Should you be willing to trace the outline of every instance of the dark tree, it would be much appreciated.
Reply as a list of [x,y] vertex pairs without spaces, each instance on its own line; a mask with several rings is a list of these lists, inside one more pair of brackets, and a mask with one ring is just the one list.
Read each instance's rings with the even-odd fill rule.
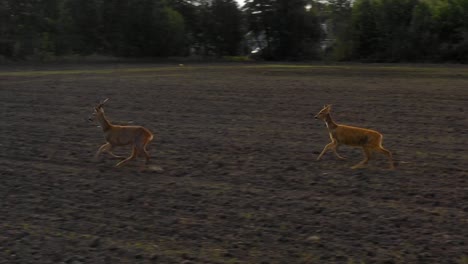
[[276,46],[275,52],[279,59],[310,59],[315,57],[314,51],[317,50],[319,40],[321,35],[320,30],[320,25],[316,15],[312,12],[306,11],[307,1],[303,0],[281,0],[276,2],[275,15],[277,19],[274,20],[273,26],[276,37]]
[[320,25],[317,15],[310,9],[306,8],[311,1],[299,0],[252,0],[247,2],[245,7],[250,31],[258,42],[262,49],[264,58],[269,59],[308,59],[316,57],[316,53],[321,34]]
[[328,59],[345,60],[400,62],[410,61],[435,62],[468,62],[468,0],[258,0],[248,0],[241,11],[235,0],[2,0],[0,4],[0,59],[30,59],[51,60],[58,56],[99,54],[130,57],[152,57],[185,56],[196,53],[211,56],[229,56],[243,54],[252,50],[265,59],[286,60],[304,60],[324,57]]
[[184,47],[184,38],[185,30],[183,17],[176,11],[168,6],[164,0],[104,0],[103,7],[103,34],[106,48],[113,54],[119,56],[131,56],[135,57],[152,56],[164,56],[179,55],[183,53]]
[[103,22],[101,11],[101,1],[97,0],[66,0],[64,6],[64,14],[61,20],[61,25],[63,25],[65,32],[63,38],[71,53],[76,53],[85,55],[95,53],[101,53],[105,51],[104,49],[103,28],[102,26]]
[[214,48],[215,53],[219,56],[228,55],[235,55],[239,54],[241,41],[242,41],[241,22],[241,13],[236,2],[233,0],[213,0],[212,4],[209,7],[210,18],[207,22],[206,27],[207,36],[211,44]]
[[275,30],[273,25],[275,18],[275,0],[251,0],[246,2],[245,7],[245,11],[247,19],[248,27],[250,31],[252,46],[256,47],[262,50],[264,58],[269,59],[274,57],[273,46],[274,41],[275,43]]

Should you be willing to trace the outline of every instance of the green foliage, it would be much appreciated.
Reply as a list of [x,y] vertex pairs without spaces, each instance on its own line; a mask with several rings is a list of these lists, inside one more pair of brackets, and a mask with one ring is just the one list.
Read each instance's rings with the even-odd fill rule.
[[242,15],[238,8],[237,3],[233,0],[214,0],[200,7],[200,15],[201,27],[199,28],[197,41],[201,48],[202,52],[206,55],[227,56],[231,56],[239,54],[240,46],[243,33],[241,29]]
[[102,11],[104,26],[102,34],[106,51],[114,55],[121,56],[137,57],[150,56],[166,56],[179,55],[183,49],[185,29],[183,17],[179,13],[168,6],[164,1],[144,0],[104,0]]
[[249,57],[245,56],[223,56],[223,60],[230,62],[249,62],[252,60]]
[[67,53],[87,55],[94,53],[102,52],[102,28],[101,26],[103,22],[101,11],[98,0],[66,0],[63,4],[60,24],[62,25],[64,31],[62,36],[63,48],[60,53]]
[[246,3],[246,13],[249,30],[254,33],[254,38],[257,42],[261,42],[262,54],[265,59],[311,59],[317,57],[318,45],[321,35],[320,23],[314,9],[308,10],[306,8],[310,1],[302,0],[252,0]]
[[[468,0],[361,0],[357,0],[352,7],[351,26],[348,33],[344,32],[338,36],[336,56],[339,60],[348,58],[365,61],[385,61],[390,62],[413,61],[445,61],[468,62],[468,29],[466,15],[468,11]],[[349,49],[345,49],[345,45],[349,45]]]
[[[316,59],[323,55],[325,59],[392,62],[416,61],[423,62],[440,62],[444,61],[468,63],[468,0],[330,0],[326,2],[315,0],[247,0],[245,6],[241,11],[235,0],[2,0],[0,4],[0,58],[21,59],[33,58],[48,61],[61,56],[98,54],[102,55],[132,57],[157,57],[199,55],[220,57],[246,55],[252,50],[260,51],[253,56],[276,60],[299,60]],[[322,55],[320,44],[324,50]]]
[[119,56],[165,56],[180,55],[185,47],[185,30],[183,17],[163,0],[19,0],[5,0],[0,3],[1,24],[0,29],[0,53],[6,57],[15,58],[25,58],[33,56],[48,59],[56,55],[77,54],[87,55],[95,53]]
[[[55,23],[58,17],[57,1],[33,0],[25,0],[19,1],[5,0],[0,2],[0,15],[1,19],[0,30],[0,48],[1,54],[7,57],[26,58],[48,49],[47,51],[55,52],[53,50],[48,50],[56,46],[50,42],[56,41],[57,29]],[[49,32],[45,36],[43,32]]]

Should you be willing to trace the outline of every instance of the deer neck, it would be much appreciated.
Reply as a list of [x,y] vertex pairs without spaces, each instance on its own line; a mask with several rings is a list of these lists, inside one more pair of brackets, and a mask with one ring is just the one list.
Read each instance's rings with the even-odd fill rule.
[[327,114],[324,121],[325,121],[326,125],[329,130],[334,130],[336,129],[338,125],[334,122],[330,114]]
[[97,116],[97,119],[102,128],[104,132],[108,131],[112,126],[112,125],[107,119],[103,113],[102,114]]

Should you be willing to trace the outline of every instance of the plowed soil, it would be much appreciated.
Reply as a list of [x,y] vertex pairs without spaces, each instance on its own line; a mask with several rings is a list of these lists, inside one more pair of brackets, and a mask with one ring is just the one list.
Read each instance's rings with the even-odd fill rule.
[[[312,65],[220,65],[83,64],[44,66],[3,66],[0,71],[0,263],[337,263],[468,263],[468,68],[459,66],[349,65],[328,66]],[[143,125],[156,134],[149,148],[152,158],[150,165],[141,169],[142,160],[133,161],[120,169],[113,166],[119,161],[103,154],[98,162],[91,158],[104,141],[101,129],[87,120],[95,104],[107,97],[106,114],[113,123]],[[332,104],[335,122],[379,130],[384,136],[384,146],[394,153],[397,170],[389,170],[384,155],[377,154],[365,169],[349,169],[363,158],[359,148],[341,147],[339,151],[347,160],[337,160],[330,151],[320,162],[315,159],[329,140],[325,124],[312,118],[326,104]],[[115,154],[129,156],[130,148],[122,147]]]

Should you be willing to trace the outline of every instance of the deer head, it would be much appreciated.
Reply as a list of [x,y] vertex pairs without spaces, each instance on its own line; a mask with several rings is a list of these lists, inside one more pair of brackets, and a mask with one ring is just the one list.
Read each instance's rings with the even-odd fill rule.
[[315,119],[319,119],[324,120],[326,116],[330,113],[331,109],[331,106],[333,105],[325,105],[320,112],[316,115],[315,114]]
[[110,99],[108,98],[107,98],[94,107],[94,111],[90,117],[88,119],[90,122],[94,120],[95,120],[97,115],[101,115],[104,114],[103,105]]

